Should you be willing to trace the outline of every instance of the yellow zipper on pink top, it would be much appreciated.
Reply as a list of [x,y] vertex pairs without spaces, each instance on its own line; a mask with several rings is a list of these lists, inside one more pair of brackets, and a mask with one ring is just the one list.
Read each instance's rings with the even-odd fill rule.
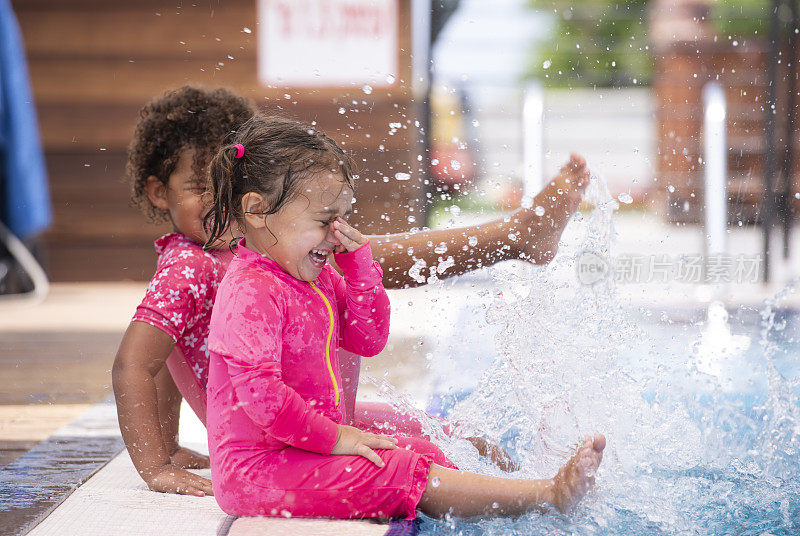
[[340,398],[338,385],[336,379],[333,369],[330,354],[330,349],[334,328],[334,314],[331,306],[328,300],[322,292],[315,286],[313,282],[309,282],[311,287],[322,299],[328,311],[329,317],[329,328],[325,350],[326,363],[334,387],[335,395],[335,405],[338,406]]

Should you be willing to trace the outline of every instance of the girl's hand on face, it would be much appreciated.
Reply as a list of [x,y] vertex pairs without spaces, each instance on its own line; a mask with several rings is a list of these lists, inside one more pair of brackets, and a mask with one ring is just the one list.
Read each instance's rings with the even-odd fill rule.
[[367,240],[363,235],[340,217],[338,217],[331,224],[334,235],[340,244],[335,246],[334,253],[341,253],[354,251],[365,244]]
[[331,454],[336,455],[355,455],[362,456],[373,462],[376,466],[381,467],[385,465],[383,461],[373,449],[397,449],[397,439],[392,437],[374,434],[362,431],[354,427],[343,425],[338,425],[338,437]]

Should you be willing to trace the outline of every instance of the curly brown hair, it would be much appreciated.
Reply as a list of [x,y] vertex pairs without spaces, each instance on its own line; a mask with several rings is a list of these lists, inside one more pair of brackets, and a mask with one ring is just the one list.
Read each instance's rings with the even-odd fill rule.
[[193,170],[202,177],[212,157],[231,134],[257,112],[249,100],[225,88],[209,89],[187,85],[167,92],[151,101],[141,109],[132,142],[129,146],[126,174],[132,188],[132,202],[152,221],[157,223],[167,220],[167,212],[152,205],[145,189],[148,177],[155,176],[166,185],[177,164],[182,150],[195,149]]

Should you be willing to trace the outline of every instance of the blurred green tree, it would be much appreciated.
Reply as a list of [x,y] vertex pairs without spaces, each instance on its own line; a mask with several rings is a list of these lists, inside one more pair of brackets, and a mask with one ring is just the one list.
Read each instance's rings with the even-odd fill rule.
[[[542,79],[546,87],[622,87],[644,85],[650,82],[654,63],[647,35],[649,0],[628,0],[624,2],[601,0],[582,0],[573,2],[564,0],[528,0],[529,7],[553,15],[552,33],[535,48],[530,58],[525,77]],[[761,39],[766,34],[770,4],[769,0],[715,0],[710,2],[710,23],[713,31],[720,39],[733,40]]]
[[737,39],[767,39],[771,2],[767,0],[717,0],[712,5],[711,18],[718,37],[730,40]]
[[554,15],[552,34],[535,49],[525,77],[542,79],[546,87],[614,87],[647,84],[653,69],[647,41],[647,0],[631,0],[624,2],[613,2],[601,0],[584,0],[576,2],[561,0],[529,0],[529,6]]

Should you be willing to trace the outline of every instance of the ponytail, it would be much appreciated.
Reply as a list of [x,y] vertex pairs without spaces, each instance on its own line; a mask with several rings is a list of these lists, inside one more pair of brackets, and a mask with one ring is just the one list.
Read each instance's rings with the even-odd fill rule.
[[236,156],[239,152],[235,145],[228,145],[221,148],[212,160],[210,166],[211,193],[213,197],[213,202],[209,211],[204,217],[203,225],[208,234],[208,238],[203,247],[207,250],[211,248],[212,244],[222,237],[228,227],[232,222],[234,211],[232,204],[234,200],[233,191],[234,168],[241,161]]

